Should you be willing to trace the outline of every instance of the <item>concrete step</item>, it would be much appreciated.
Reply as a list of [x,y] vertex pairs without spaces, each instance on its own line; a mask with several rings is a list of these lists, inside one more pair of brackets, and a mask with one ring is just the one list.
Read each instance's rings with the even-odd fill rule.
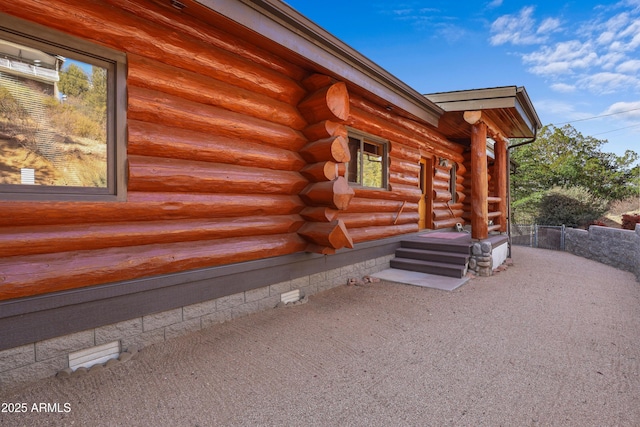
[[444,263],[459,265],[467,265],[468,261],[470,257],[469,253],[448,252],[444,252],[440,250],[430,250],[407,248],[400,247],[396,251],[396,257]]
[[457,265],[439,262],[418,260],[414,259],[396,257],[390,261],[391,267],[393,268],[405,270],[439,275],[451,277],[462,278],[466,273],[467,269],[467,265]]

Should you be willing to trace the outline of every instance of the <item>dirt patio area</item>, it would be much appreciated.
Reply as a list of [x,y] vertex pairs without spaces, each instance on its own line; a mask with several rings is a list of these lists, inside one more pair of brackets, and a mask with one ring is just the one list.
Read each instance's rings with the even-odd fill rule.
[[[12,391],[0,391],[0,403],[27,403],[29,410],[24,414],[0,413],[0,425],[9,426],[477,426],[640,426],[640,285],[631,274],[566,253],[514,247],[514,265],[490,278],[474,278],[453,292],[384,282],[360,286],[343,286],[311,297],[307,304],[270,310],[238,319],[187,336],[142,349],[134,359],[99,371],[64,379],[52,378]],[[31,410],[41,403],[59,404],[60,412],[46,413]]]

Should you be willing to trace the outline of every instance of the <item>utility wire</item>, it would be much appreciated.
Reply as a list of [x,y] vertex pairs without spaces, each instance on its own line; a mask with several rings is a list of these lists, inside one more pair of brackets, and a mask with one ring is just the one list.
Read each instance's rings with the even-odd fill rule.
[[583,121],[595,119],[614,115],[622,114],[626,113],[640,110],[640,108],[636,108],[628,110],[619,112],[618,112],[595,116],[582,119],[578,119],[570,121],[559,123],[552,124],[552,126],[555,126],[573,123]]
[[632,128],[640,126],[640,122],[639,124],[637,124],[620,128],[603,132],[598,133],[590,135],[593,136],[600,135],[608,133],[626,129]]

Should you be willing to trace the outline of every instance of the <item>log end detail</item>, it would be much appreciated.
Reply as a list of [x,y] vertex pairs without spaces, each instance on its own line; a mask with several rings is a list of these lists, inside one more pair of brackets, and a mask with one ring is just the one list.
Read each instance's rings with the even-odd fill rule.
[[335,220],[328,223],[308,222],[297,232],[301,236],[311,244],[321,247],[327,247],[332,249],[353,248],[353,241],[349,234],[343,221],[341,220]]
[[310,142],[300,149],[299,155],[308,163],[299,172],[311,182],[298,194],[307,207],[300,214],[306,222],[297,233],[308,242],[307,252],[330,254],[343,247],[353,248],[353,241],[343,221],[336,218],[339,210],[346,210],[355,193],[344,176],[345,163],[350,161],[350,153],[348,145],[347,130],[343,122],[349,118],[350,101],[346,83],[337,82],[330,76],[315,74],[304,80],[303,85],[310,93],[297,107],[309,125],[302,133]]

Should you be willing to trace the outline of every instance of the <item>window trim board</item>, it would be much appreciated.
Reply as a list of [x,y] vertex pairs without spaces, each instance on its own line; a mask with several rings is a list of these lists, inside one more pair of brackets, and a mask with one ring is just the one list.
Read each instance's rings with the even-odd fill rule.
[[[383,147],[382,160],[383,158],[382,187],[373,187],[363,185],[362,168],[361,166],[357,182],[351,181],[349,179],[349,164],[347,164],[347,179],[350,185],[365,189],[378,190],[389,190],[389,141],[383,138],[355,129],[348,127],[348,138],[352,138],[360,140],[360,147],[359,151],[360,155],[363,155],[365,142],[366,143]],[[362,158],[356,159],[360,163]],[[349,163],[353,162],[352,158]]]
[[111,72],[107,73],[111,87],[107,99],[107,110],[112,113],[107,115],[107,123],[109,127],[107,146],[107,188],[50,186],[36,186],[5,184],[0,184],[0,200],[95,201],[126,201],[126,114],[127,102],[126,93],[127,57],[125,53],[28,21],[8,15],[0,13],[0,37],[12,42],[20,43],[37,49],[50,51],[54,47],[54,54],[69,55],[70,58],[88,61],[92,64],[100,66],[108,65]]

